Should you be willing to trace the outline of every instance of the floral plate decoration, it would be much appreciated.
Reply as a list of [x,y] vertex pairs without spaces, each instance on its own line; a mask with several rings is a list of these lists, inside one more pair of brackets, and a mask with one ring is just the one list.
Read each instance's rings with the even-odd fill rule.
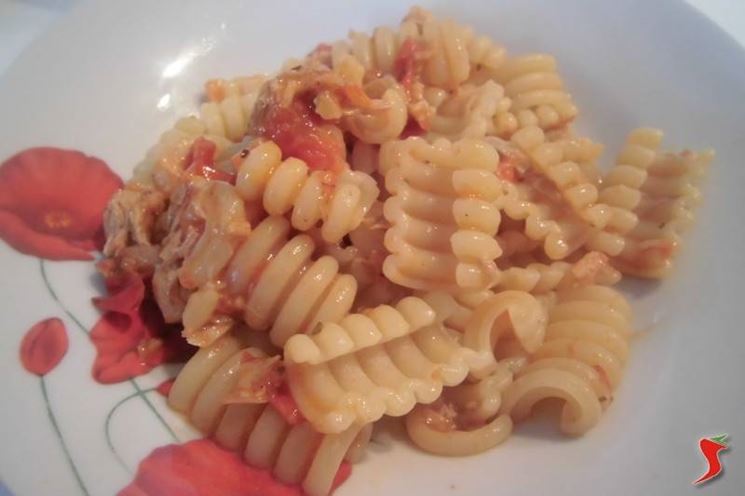
[[[105,432],[112,454],[127,472],[131,470],[122,459],[111,439],[111,420],[117,409],[133,398],[141,398],[174,440],[180,439],[154,407],[147,393],[154,392],[166,397],[174,379],[167,379],[154,388],[142,389],[134,379],[164,363],[185,361],[194,351],[181,336],[178,328],[165,324],[157,306],[145,297],[149,282],[134,276],[114,273],[103,263],[97,264],[107,295],[93,298],[91,303],[101,312],[99,320],[89,330],[59,298],[47,270],[47,264],[77,260],[94,263],[104,240],[102,221],[104,210],[110,198],[124,183],[102,160],[77,151],[46,147],[26,149],[0,164],[0,237],[18,252],[38,258],[41,277],[50,296],[59,305],[59,312],[71,320],[80,331],[86,334],[96,353],[91,369],[93,379],[102,384],[129,382],[135,391],[114,403],[105,420]],[[119,491],[120,496],[192,495],[283,496],[301,495],[301,489],[277,483],[268,472],[246,466],[237,454],[223,449],[209,439],[196,439],[183,444],[170,444],[156,449],[141,461],[131,483]],[[40,390],[50,423],[82,495],[90,495],[90,490],[68,446],[49,395],[47,379],[68,353],[70,342],[65,324],[58,316],[48,316],[38,321],[25,332],[19,344],[19,362],[27,372],[38,377]],[[338,474],[335,485],[341,484],[350,474],[346,465]]]

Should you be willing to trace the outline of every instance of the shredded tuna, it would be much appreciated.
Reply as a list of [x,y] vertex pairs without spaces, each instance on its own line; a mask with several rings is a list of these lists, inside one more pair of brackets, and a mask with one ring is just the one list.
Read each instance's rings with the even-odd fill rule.
[[107,239],[104,249],[104,254],[108,256],[116,256],[126,247],[130,245],[151,245],[153,241],[153,231],[157,217],[166,209],[166,197],[161,193],[154,190],[135,190],[125,189],[120,191],[114,196],[104,212],[104,229]]

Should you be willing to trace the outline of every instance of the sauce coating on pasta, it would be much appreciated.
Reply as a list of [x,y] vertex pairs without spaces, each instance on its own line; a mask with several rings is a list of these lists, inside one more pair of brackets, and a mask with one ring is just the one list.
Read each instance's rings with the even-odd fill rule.
[[[599,423],[624,375],[634,326],[630,304],[613,286],[625,276],[660,278],[668,273],[700,201],[700,184],[714,152],[668,152],[661,149],[662,132],[649,128],[633,129],[609,172],[598,166],[603,146],[573,128],[579,112],[551,54],[510,54],[503,46],[465,26],[414,7],[397,28],[380,27],[368,34],[352,31],[345,40],[320,44],[302,59],[288,63],[274,75],[209,80],[199,114],[179,120],[148,153],[132,179],[111,200],[105,214],[104,270],[130,278],[134,285],[98,303],[107,313],[92,334],[99,352],[95,376],[106,383],[150,370],[175,339],[198,347],[167,393],[169,405],[220,447],[206,441],[158,450],[143,463],[129,495],[192,484],[210,494],[261,494],[327,496],[350,464],[359,461],[382,417],[402,417],[412,444],[440,456],[465,456],[491,449],[507,440],[538,403],[547,400],[560,403],[558,427],[566,435],[582,435]],[[144,322],[143,305],[155,306],[180,332],[161,337]],[[214,461],[228,474],[221,481],[190,474],[189,466],[208,471]],[[178,473],[150,480],[173,459]],[[112,323],[124,322],[125,334],[117,336]]]
[[285,157],[296,157],[306,162],[311,169],[322,170],[341,171],[345,166],[346,146],[342,135],[338,128],[332,125],[322,123],[320,118],[314,112],[311,105],[302,98],[294,99],[289,106],[281,106],[274,102],[268,104],[258,123],[257,134],[273,141],[280,147]]

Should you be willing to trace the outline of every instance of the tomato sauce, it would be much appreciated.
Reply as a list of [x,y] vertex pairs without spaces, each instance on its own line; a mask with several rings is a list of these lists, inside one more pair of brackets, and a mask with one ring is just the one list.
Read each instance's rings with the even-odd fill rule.
[[295,157],[302,160],[313,170],[327,170],[338,172],[346,168],[346,147],[342,133],[336,126],[324,124],[312,109],[312,102],[301,98],[296,98],[289,107],[284,107],[271,103],[265,112],[264,118],[258,128],[259,133],[262,137],[273,140],[281,149],[284,157]]

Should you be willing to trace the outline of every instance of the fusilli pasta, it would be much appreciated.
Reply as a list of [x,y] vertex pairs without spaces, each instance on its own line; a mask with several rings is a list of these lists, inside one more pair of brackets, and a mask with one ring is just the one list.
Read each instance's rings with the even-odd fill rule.
[[433,405],[417,405],[413,411],[406,416],[406,428],[411,441],[425,451],[444,456],[458,456],[471,455],[491,449],[505,441],[512,431],[512,420],[507,414],[499,414],[502,402],[502,394],[512,381],[512,374],[505,365],[501,365],[490,376],[472,384],[463,384],[444,391],[440,403]]
[[305,232],[322,222],[321,232],[324,240],[333,244],[358,226],[378,195],[379,191],[375,181],[364,173],[348,170],[336,174],[330,171],[311,171],[304,162],[296,158],[289,158],[283,161],[280,148],[274,142],[268,141],[260,144],[250,151],[240,166],[236,183],[236,189],[243,199],[250,202],[261,202],[268,215],[283,215],[291,212],[292,227]]
[[699,153],[688,151],[677,154],[655,152],[662,136],[659,131],[648,129],[638,129],[631,133],[626,147],[619,157],[617,166],[612,169],[605,180],[609,187],[603,193],[612,196],[621,209],[626,209],[627,216],[638,221],[626,225],[627,240],[625,249],[616,260],[616,264],[622,272],[642,277],[659,278],[668,273],[672,266],[673,257],[680,244],[681,236],[692,224],[694,210],[700,202],[701,195],[698,186],[713,157],[713,151],[709,150]]
[[328,494],[337,471],[344,460],[358,455],[363,446],[354,446],[358,440],[364,446],[369,438],[369,426],[353,426],[340,433],[323,435],[313,430],[307,421],[292,425],[272,406],[265,403],[229,403],[229,395],[236,385],[241,367],[252,359],[263,356],[262,352],[253,348],[243,348],[240,340],[232,336],[226,336],[199,351],[184,367],[174,384],[169,395],[169,405],[176,410],[184,413],[199,430],[208,435],[212,435],[219,444],[226,448],[241,452],[246,462],[254,466],[271,470],[280,481],[289,484],[300,484],[309,496],[322,496]]
[[[661,131],[644,127],[631,132],[613,167],[604,175],[599,165],[603,146],[572,127],[578,111],[550,54],[515,55],[468,27],[414,7],[397,28],[378,27],[370,34],[351,32],[345,40],[320,44],[303,58],[289,60],[276,75],[208,80],[199,114],[182,119],[158,141],[106,209],[103,273],[114,280],[140,278],[147,298],[156,302],[166,323],[183,325],[182,337],[200,349],[183,368],[171,390],[168,403],[225,448],[242,452],[247,463],[269,470],[282,482],[299,485],[311,496],[327,495],[341,463],[358,459],[370,439],[374,422],[385,416],[403,417],[410,441],[426,452],[449,456],[471,455],[500,445],[541,400],[553,399],[562,403],[560,430],[574,436],[592,429],[610,403],[629,355],[632,316],[630,306],[613,287],[623,274],[654,278],[666,275],[702,195],[698,187],[714,152],[661,153]],[[280,397],[303,415],[288,418]]]
[[521,127],[533,125],[538,126],[543,129],[553,129],[564,125],[573,120],[577,114],[577,109],[572,100],[571,96],[564,90],[562,81],[557,72],[555,58],[541,53],[523,56],[508,58],[499,68],[496,73],[496,80],[504,86],[505,94],[512,99],[512,111],[515,115]]
[[316,246],[308,235],[298,235],[288,240],[290,229],[289,222],[285,218],[272,216],[265,219],[239,248],[227,268],[225,276],[229,293],[244,297],[243,319],[253,330],[268,330],[272,342],[281,347],[292,334],[310,332],[319,322],[335,322],[342,318],[351,308],[356,293],[357,285],[354,277],[338,273],[338,263],[331,256],[323,256],[315,260],[312,255]]
[[386,187],[392,195],[385,203],[384,216],[392,224],[385,237],[385,245],[392,254],[385,261],[383,269],[386,276],[398,284],[415,289],[479,289],[491,286],[498,280],[498,270],[494,261],[500,254],[499,243],[494,239],[501,217],[494,201],[499,189],[499,181],[494,173],[498,159],[496,151],[481,141],[463,140],[455,143],[439,140],[431,145],[420,139],[410,138],[406,143],[400,162],[386,174]]
[[383,305],[362,313],[348,315],[337,324],[324,324],[316,334],[309,336],[298,335],[288,340],[284,349],[289,387],[304,416],[321,432],[340,432],[352,425],[373,422],[385,415],[404,416],[418,403],[429,403],[438,399],[443,386],[459,384],[473,367],[484,359],[465,347],[442,326],[436,323],[436,314],[424,301],[415,297],[406,297],[394,307]]
[[529,364],[518,373],[514,383],[506,390],[504,397],[504,411],[518,421],[528,415],[533,405],[542,399],[556,397],[565,401],[561,419],[561,428],[565,433],[575,435],[584,433],[596,424],[602,410],[612,399],[611,393],[618,385],[628,354],[628,340],[631,330],[629,305],[621,295],[608,287],[596,286],[585,286],[581,288],[557,292],[558,301],[549,313],[549,321],[545,333],[545,343],[534,351]]

